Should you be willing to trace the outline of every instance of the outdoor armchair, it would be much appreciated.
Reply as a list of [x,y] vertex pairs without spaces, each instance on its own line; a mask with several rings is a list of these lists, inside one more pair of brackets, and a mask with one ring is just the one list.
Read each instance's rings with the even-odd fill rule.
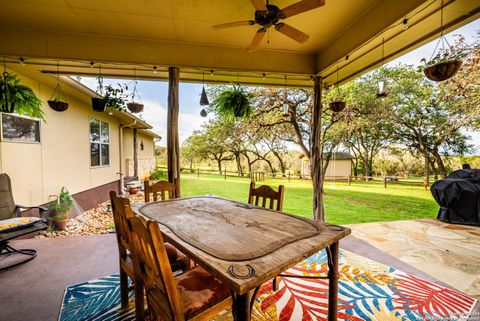
[[[43,230],[47,228],[45,215],[48,209],[40,206],[26,206],[15,204],[13,196],[10,177],[4,173],[0,173],[0,257],[2,260],[9,256],[17,254],[24,256],[23,259],[18,260],[12,259],[6,259],[11,262],[3,265],[0,261],[0,271],[24,263],[33,259],[37,254],[36,250],[30,249],[16,249],[9,244],[9,241],[18,237]],[[38,209],[41,217],[22,217],[22,213],[32,209]]]

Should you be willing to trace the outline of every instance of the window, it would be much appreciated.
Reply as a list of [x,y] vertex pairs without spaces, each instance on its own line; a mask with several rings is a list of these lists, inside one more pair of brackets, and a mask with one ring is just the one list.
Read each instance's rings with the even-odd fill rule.
[[40,142],[40,120],[33,119],[4,113],[2,116],[2,140],[6,141],[27,142]]
[[109,124],[96,119],[92,118],[90,120],[90,146],[91,162],[91,166],[104,166],[109,165]]

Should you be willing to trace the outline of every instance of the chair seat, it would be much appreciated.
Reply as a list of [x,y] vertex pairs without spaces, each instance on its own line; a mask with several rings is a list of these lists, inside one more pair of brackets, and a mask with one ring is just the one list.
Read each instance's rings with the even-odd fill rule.
[[207,271],[200,267],[195,268],[175,277],[175,281],[180,291],[184,309],[186,319],[189,319],[195,315],[213,306],[230,296],[229,288],[225,286],[217,279]]
[[0,242],[9,241],[7,240],[13,239],[20,236],[39,231],[47,229],[49,227],[42,221],[36,221],[35,223],[24,228],[13,230],[15,231],[0,233]]

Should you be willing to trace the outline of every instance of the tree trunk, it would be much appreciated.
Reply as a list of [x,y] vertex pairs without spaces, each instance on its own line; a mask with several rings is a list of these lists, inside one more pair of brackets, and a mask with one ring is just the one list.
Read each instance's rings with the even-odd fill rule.
[[243,176],[243,169],[241,165],[241,162],[240,153],[236,152],[238,153],[235,153],[235,158],[237,167],[238,175],[239,176]]
[[217,163],[219,174],[219,175],[223,175],[222,170],[222,166],[221,161],[222,163],[221,159],[217,159]]
[[180,182],[179,151],[178,121],[179,107],[179,67],[169,67],[169,76],[168,99],[167,124],[167,154],[168,180],[171,182],[177,181],[177,196],[180,197]]
[[322,125],[322,120],[323,108],[321,100],[322,88],[321,90],[322,82],[322,78],[318,76],[314,78],[314,102],[312,114],[312,120],[310,142],[310,154],[311,174],[313,186],[313,216],[314,220],[323,222],[325,218],[323,196],[323,150],[322,131],[321,133]]
[[426,189],[429,185],[429,167],[430,167],[428,154],[425,150],[424,155],[424,178],[425,176],[424,183]]
[[282,177],[286,177],[286,167],[284,161],[281,156],[277,151],[272,151],[274,155],[277,159],[279,164],[280,170],[282,174]]
[[435,158],[435,162],[437,163],[437,168],[443,179],[447,178],[447,174],[446,169],[444,165],[444,163],[440,155],[437,150],[434,150],[432,153]]

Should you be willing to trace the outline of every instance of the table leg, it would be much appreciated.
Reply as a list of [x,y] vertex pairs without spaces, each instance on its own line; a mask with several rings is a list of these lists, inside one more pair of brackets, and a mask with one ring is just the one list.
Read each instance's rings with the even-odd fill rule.
[[338,292],[338,284],[339,274],[338,270],[339,266],[338,261],[339,247],[339,243],[338,241],[328,247],[327,249],[328,265],[329,269],[328,273],[329,285],[328,308],[328,321],[337,321],[337,314]]
[[251,321],[251,309],[252,303],[251,301],[252,297],[251,291],[241,295],[231,292],[232,298],[232,313],[235,321]]

